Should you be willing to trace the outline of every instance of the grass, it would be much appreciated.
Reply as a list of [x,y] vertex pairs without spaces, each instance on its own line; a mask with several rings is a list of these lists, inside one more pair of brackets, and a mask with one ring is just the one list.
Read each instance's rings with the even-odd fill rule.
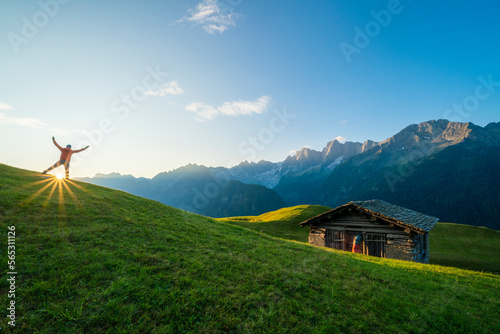
[[[0,281],[3,315],[0,322],[2,331],[18,333],[366,333],[495,333],[500,331],[498,315],[500,295],[500,278],[494,275],[445,267],[366,257],[284,240],[179,210],[122,192],[79,182],[53,182],[35,173],[0,165],[0,198],[2,277]],[[6,243],[8,226],[16,227],[16,328],[9,327],[5,315],[7,288]]]
[[[439,223],[430,231],[430,263],[439,265],[479,271],[485,271],[500,275],[500,232],[486,228],[467,225],[444,223]],[[264,233],[280,238],[308,243],[309,229],[298,225],[301,222],[329,210],[326,206],[302,205],[293,207],[286,208],[256,216],[220,218],[219,221],[223,221],[259,232]]]
[[436,227],[430,232],[431,263],[468,269],[482,271],[482,270],[500,274],[500,232],[483,227],[446,223],[438,223]]

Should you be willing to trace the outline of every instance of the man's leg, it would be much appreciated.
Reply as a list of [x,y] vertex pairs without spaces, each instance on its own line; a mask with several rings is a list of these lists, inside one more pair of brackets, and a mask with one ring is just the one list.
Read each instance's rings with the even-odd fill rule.
[[68,161],[64,163],[65,173],[65,178],[68,179],[69,179],[69,172],[70,162]]
[[61,161],[57,161],[55,164],[44,171],[43,170],[42,174],[46,174],[55,168],[61,165]]

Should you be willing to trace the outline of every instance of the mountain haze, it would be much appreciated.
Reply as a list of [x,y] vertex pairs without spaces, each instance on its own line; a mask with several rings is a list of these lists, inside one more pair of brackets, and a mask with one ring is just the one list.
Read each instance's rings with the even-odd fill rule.
[[286,205],[278,194],[272,190],[260,185],[252,184],[246,184],[230,178],[226,172],[201,166],[191,164],[172,171],[158,174],[153,179],[141,178],[136,178],[130,175],[122,175],[115,173],[105,175],[99,174],[92,178],[80,178],[79,180],[129,192],[133,194],[156,200],[162,203],[188,211],[214,217],[220,217],[234,214],[234,212],[244,212],[248,215],[256,215],[281,208]]
[[[499,192],[500,168],[500,123],[491,123],[484,127],[469,123],[452,122],[441,119],[409,125],[398,133],[380,142],[367,140],[363,143],[331,141],[320,151],[304,147],[281,162],[243,162],[231,168],[189,165],[167,173],[161,173],[152,179],[131,179],[130,175],[120,178],[115,175],[90,177],[86,181],[124,190],[194,212],[220,217],[224,215],[232,216],[255,215],[281,207],[305,204],[314,204],[334,207],[353,200],[381,199],[438,217],[443,221],[488,227],[499,230],[500,224],[496,218],[500,200]],[[241,205],[245,199],[254,201],[251,207]],[[228,194],[224,190],[230,183],[232,189]]]

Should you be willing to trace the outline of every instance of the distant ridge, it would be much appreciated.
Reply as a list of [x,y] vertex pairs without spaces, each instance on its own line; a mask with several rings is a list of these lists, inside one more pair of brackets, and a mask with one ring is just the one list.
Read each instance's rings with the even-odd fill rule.
[[[331,141],[320,151],[304,147],[280,162],[243,162],[231,168],[188,165],[167,173],[160,173],[152,179],[134,179],[130,176],[108,175],[98,175],[85,181],[124,190],[194,212],[219,217],[226,215],[236,216],[260,213],[271,210],[265,203],[273,203],[274,208],[304,204],[315,204],[333,207],[344,204],[352,200],[364,200],[376,198],[437,216],[445,220],[471,225],[484,226],[499,230],[500,222],[496,219],[500,205],[499,183],[500,175],[500,123],[491,123],[484,127],[468,123],[452,122],[441,119],[409,125],[394,135],[380,142],[367,140],[363,143]],[[229,180],[242,183],[229,195],[223,191]],[[253,198],[254,204],[245,208],[237,198]],[[265,186],[271,192],[254,186]],[[203,201],[210,204],[195,206]]]
[[285,203],[276,192],[261,185],[253,184],[246,184],[236,180],[232,180],[224,174],[219,173],[212,169],[194,164],[190,164],[169,172],[160,173],[151,179],[141,178],[135,178],[130,175],[121,175],[117,173],[113,173],[106,175],[99,174],[92,178],[79,178],[79,180],[116,189],[122,190],[188,211],[213,217],[219,217],[231,215],[237,212],[249,215],[256,215],[284,207]]

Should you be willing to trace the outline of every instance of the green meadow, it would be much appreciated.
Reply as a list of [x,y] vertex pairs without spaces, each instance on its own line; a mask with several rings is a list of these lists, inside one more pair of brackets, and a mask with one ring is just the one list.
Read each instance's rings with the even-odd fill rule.
[[[74,181],[58,181],[33,172],[0,165],[0,200],[2,275],[0,286],[2,305],[1,331],[13,333],[500,333],[500,277],[489,273],[370,257],[311,246],[301,241],[289,240],[306,233],[306,228],[292,231],[291,226],[300,220],[328,209],[323,207],[307,207],[303,210],[289,209],[289,235],[271,232],[276,228],[262,225],[254,229],[193,214],[123,192]],[[9,326],[6,309],[9,301],[7,254],[8,230],[15,226],[16,259],[15,327]],[[275,213],[269,213],[268,223],[276,222]]]

